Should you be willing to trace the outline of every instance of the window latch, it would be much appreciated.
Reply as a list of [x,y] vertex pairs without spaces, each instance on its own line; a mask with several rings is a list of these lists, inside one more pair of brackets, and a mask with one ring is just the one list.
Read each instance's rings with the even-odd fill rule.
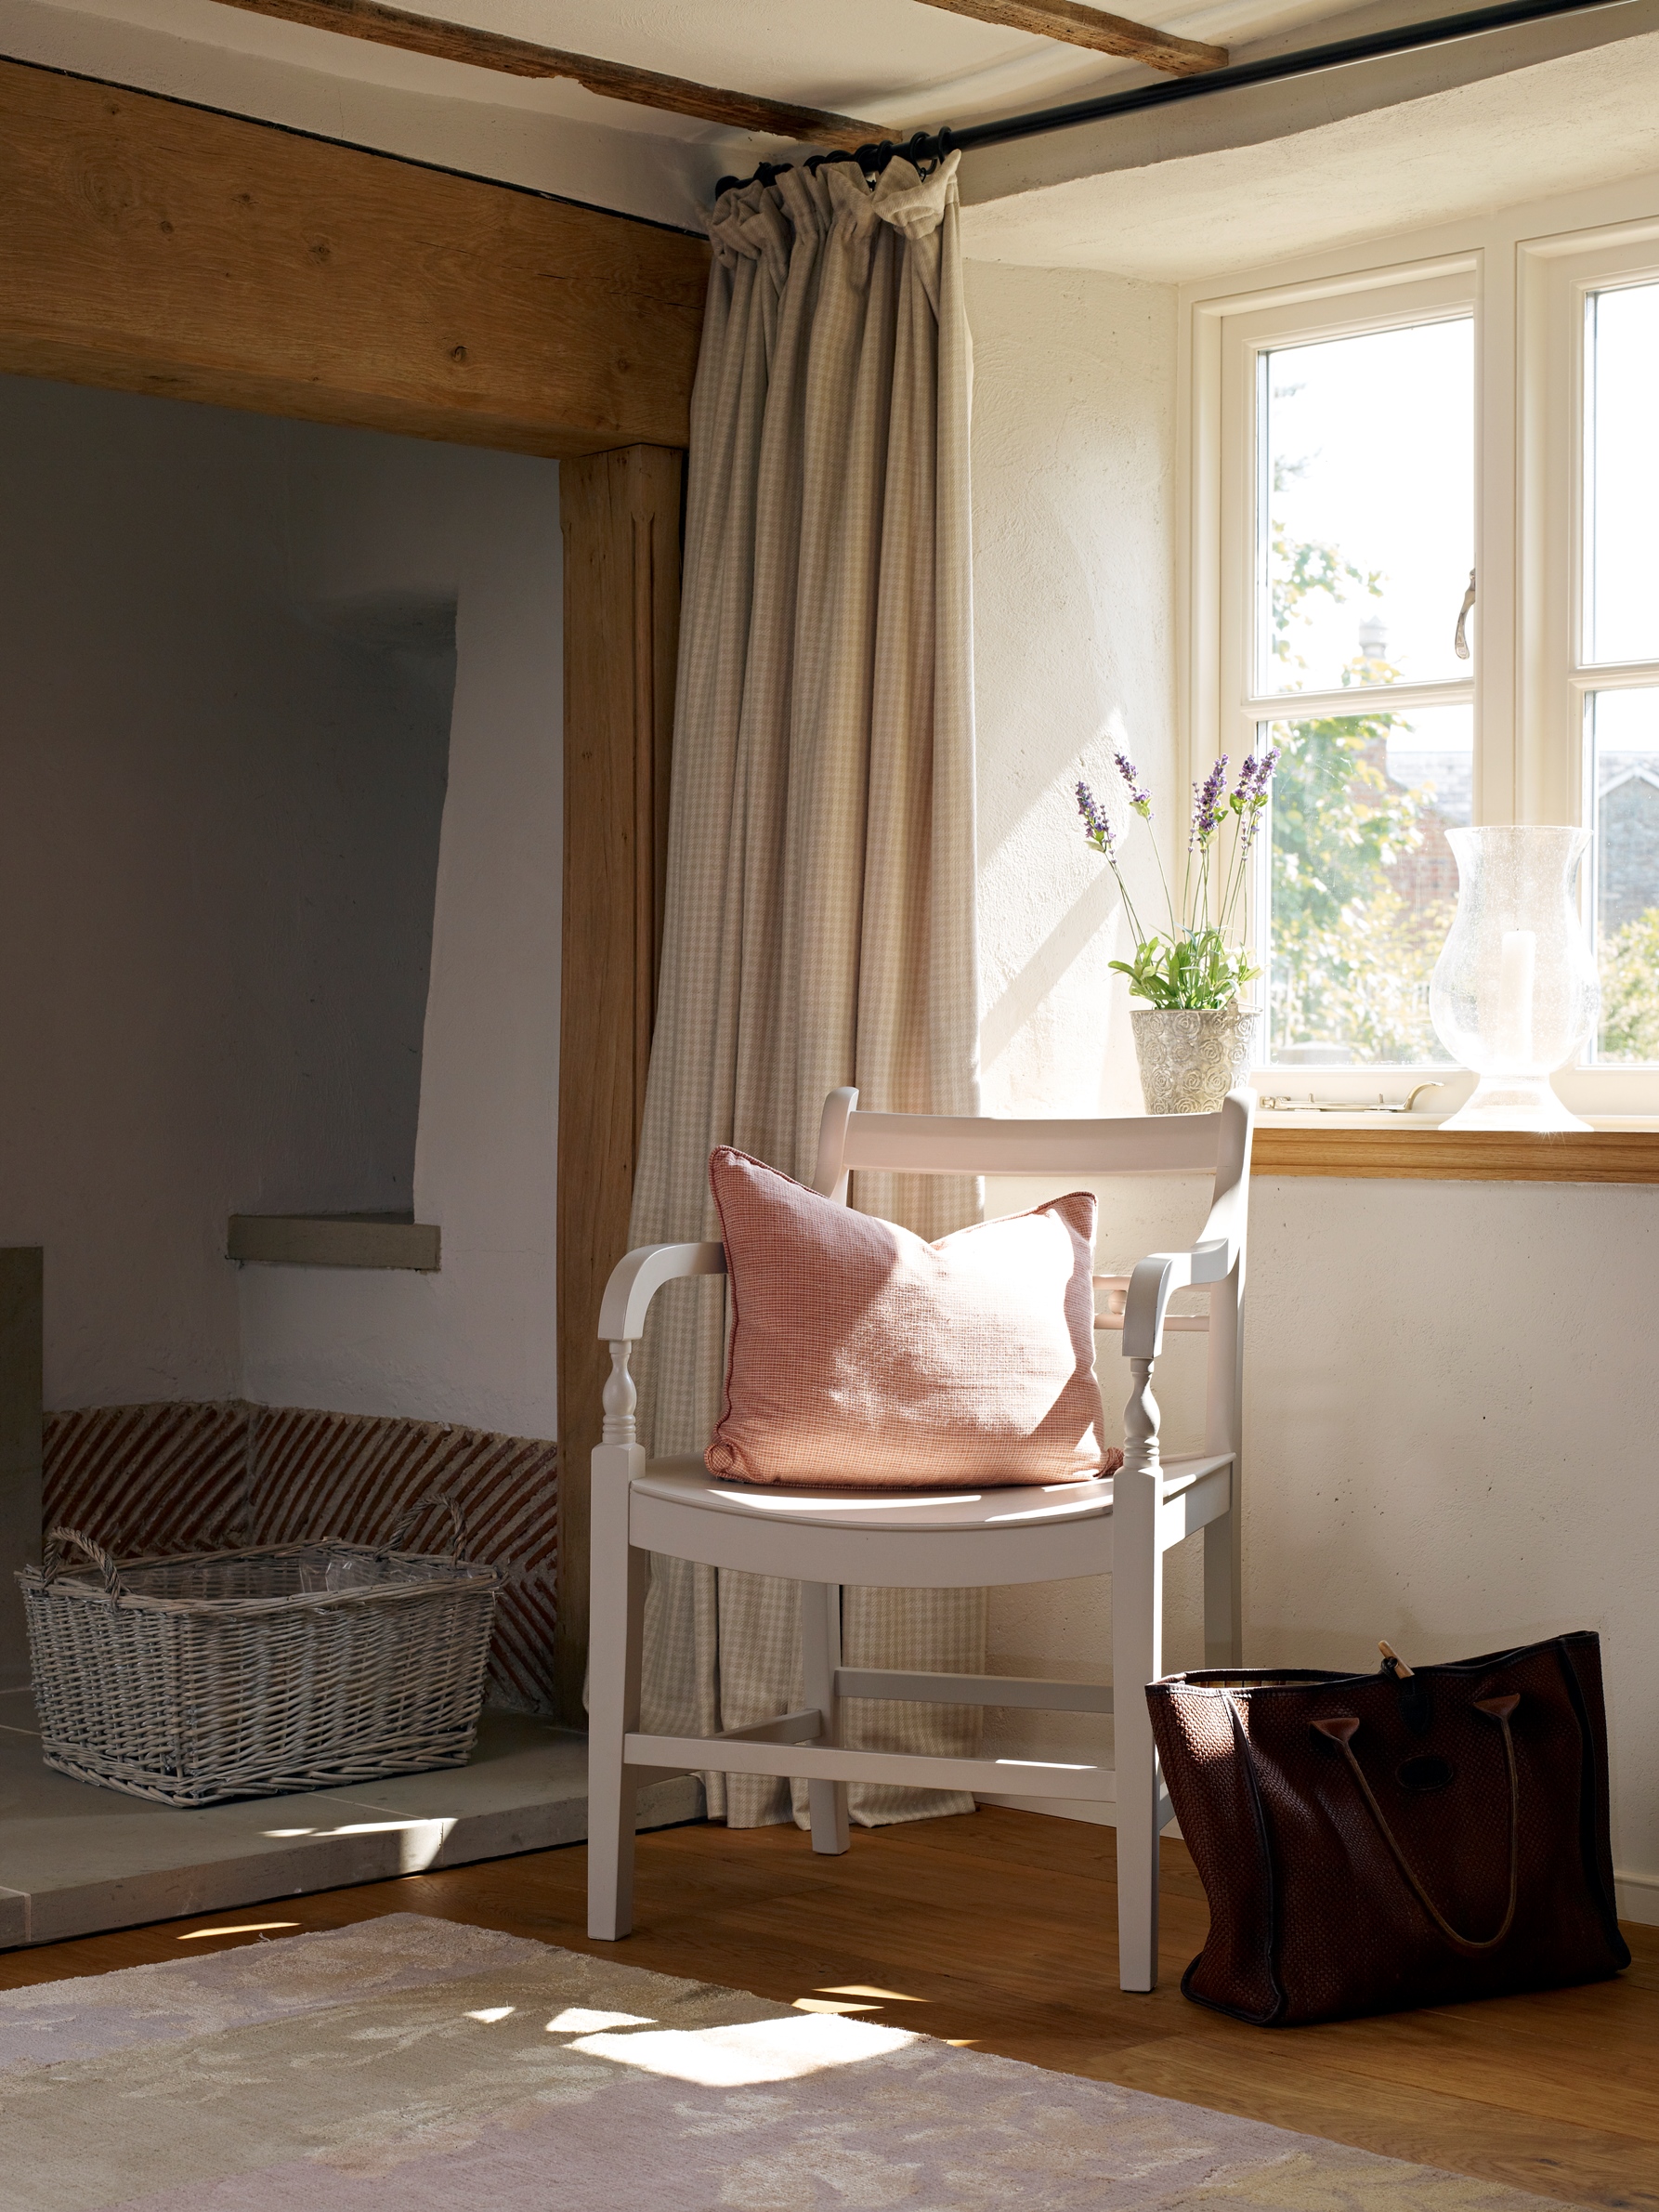
[[1457,621],[1454,641],[1454,650],[1458,660],[1467,661],[1471,657],[1467,633],[1468,617],[1476,603],[1476,571],[1472,568]]

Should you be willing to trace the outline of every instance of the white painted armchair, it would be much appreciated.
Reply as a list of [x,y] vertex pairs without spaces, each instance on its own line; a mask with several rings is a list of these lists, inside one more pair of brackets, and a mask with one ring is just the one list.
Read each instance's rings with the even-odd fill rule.
[[[589,1933],[613,1940],[630,1931],[636,1788],[663,1774],[719,1770],[806,1779],[815,1852],[847,1850],[846,1783],[856,1778],[1117,1806],[1120,1983],[1127,1991],[1155,1986],[1157,1951],[1157,1837],[1169,1819],[1142,1687],[1162,1671],[1162,1559],[1171,1546],[1203,1530],[1206,1662],[1238,1662],[1241,1326],[1253,1094],[1235,1091],[1217,1114],[1071,1121],[950,1119],[858,1112],[852,1089],[831,1093],[823,1116],[816,1188],[845,1203],[851,1170],[1100,1178],[1214,1171],[1210,1213],[1192,1249],[1144,1257],[1127,1278],[1097,1276],[1097,1329],[1120,1330],[1130,1374],[1123,1468],[1114,1479],[945,1495],[759,1489],[712,1478],[696,1457],[649,1461],[636,1439],[631,1360],[655,1292],[673,1278],[725,1272],[719,1242],[640,1248],[620,1261],[607,1286],[598,1329],[612,1353],[602,1442],[593,1454]],[[638,1732],[643,1612],[651,1551],[802,1581],[803,1709],[708,1738],[650,1735]],[[1113,1686],[846,1668],[840,1661],[842,1586],[987,1587],[1113,1574]],[[847,1697],[1115,1713],[1115,1768],[903,1755],[843,1748],[840,1708]],[[1151,1378],[1166,1329],[1208,1331],[1206,1448],[1195,1457],[1161,1459]],[[1167,1316],[1170,1295],[1188,1287],[1208,1287],[1208,1315]]]

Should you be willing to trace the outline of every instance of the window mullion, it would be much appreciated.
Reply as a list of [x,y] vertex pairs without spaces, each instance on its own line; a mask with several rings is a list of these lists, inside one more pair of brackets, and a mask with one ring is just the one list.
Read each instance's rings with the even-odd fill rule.
[[1317,718],[1422,709],[1444,705],[1470,705],[1476,698],[1476,686],[1472,680],[1441,684],[1358,686],[1321,692],[1298,692],[1271,695],[1248,695],[1241,703],[1243,713],[1254,720],[1301,721]]

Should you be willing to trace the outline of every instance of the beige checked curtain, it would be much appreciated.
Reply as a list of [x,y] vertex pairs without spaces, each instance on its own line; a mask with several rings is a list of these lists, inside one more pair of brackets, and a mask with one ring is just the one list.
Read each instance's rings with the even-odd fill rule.
[[[634,1244],[718,1236],[705,1172],[710,1149],[726,1142],[810,1181],[825,1094],[851,1081],[869,1108],[971,1114],[977,1109],[969,425],[970,373],[954,153],[927,175],[894,159],[872,186],[851,162],[794,170],[724,193],[712,219],[713,260],[693,404],[663,967],[632,1227]],[[796,1585],[656,1558],[647,1611],[644,1727],[706,1734],[800,1705]],[[653,1454],[702,1451],[717,1416],[725,1320],[724,1286],[707,1279],[660,1295],[642,1358],[642,1434]],[[843,1608],[847,1664],[965,1671],[984,1666],[982,1592],[847,1590]],[[867,1705],[847,1709],[849,1743],[973,1755],[979,1718],[972,1708]],[[973,1186],[932,1178],[855,1178],[855,1202],[935,1237],[973,1217]],[[789,1819],[791,1790],[772,1778],[712,1776],[709,1810],[739,1826]],[[866,1825],[971,1807],[956,1793],[855,1785],[851,1811]]]

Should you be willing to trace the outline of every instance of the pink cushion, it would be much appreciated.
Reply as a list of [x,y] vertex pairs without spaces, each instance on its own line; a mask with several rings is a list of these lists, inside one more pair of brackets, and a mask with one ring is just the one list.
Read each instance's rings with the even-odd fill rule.
[[734,1314],[722,1415],[704,1459],[712,1473],[750,1483],[845,1489],[900,1489],[1046,1484],[1083,1479],[1121,1464],[1121,1453],[1102,1451],[1102,1405],[1094,1370],[1091,1250],[1096,1201],[1078,1191],[1023,1214],[974,1225],[931,1244],[904,1228],[838,1205],[738,1150],[721,1146],[710,1156],[711,1182],[722,1222]]

